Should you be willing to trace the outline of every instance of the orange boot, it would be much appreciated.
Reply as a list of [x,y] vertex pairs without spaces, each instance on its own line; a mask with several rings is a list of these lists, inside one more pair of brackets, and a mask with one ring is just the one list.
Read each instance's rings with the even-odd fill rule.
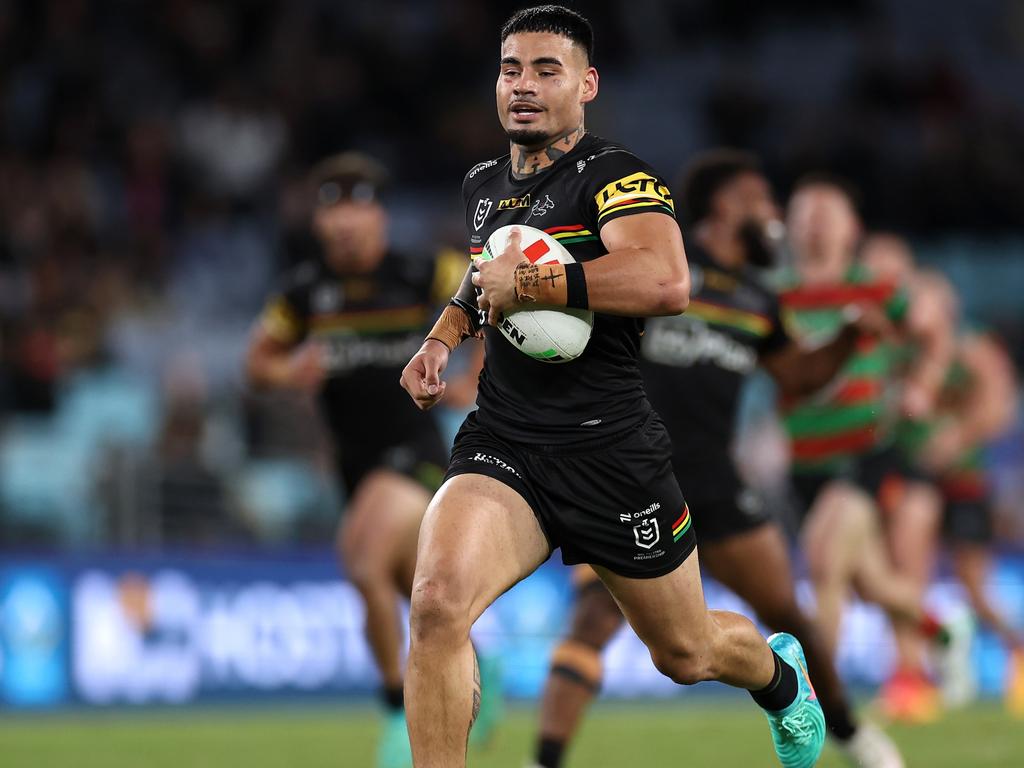
[[1024,649],[1019,649],[1011,653],[1008,664],[1008,676],[1005,697],[1006,709],[1016,718],[1024,720]]
[[923,724],[937,721],[941,712],[941,695],[939,689],[918,669],[898,669],[883,686],[879,698],[880,711],[890,720],[907,724]]

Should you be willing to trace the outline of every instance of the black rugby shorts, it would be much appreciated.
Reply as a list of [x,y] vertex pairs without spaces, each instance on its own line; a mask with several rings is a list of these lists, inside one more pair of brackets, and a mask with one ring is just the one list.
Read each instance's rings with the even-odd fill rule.
[[888,489],[893,484],[897,485],[907,482],[924,482],[929,479],[907,461],[902,451],[891,444],[871,451],[858,457],[842,469],[834,472],[819,471],[794,473],[791,477],[791,485],[796,497],[799,525],[803,524],[817,497],[832,480],[843,480],[862,490],[884,509]]
[[350,498],[367,475],[378,469],[386,469],[407,477],[415,481],[432,493],[440,487],[448,459],[448,452],[439,428],[433,419],[424,418],[411,425],[400,434],[385,434],[369,428],[361,434],[343,435],[338,437],[338,470]]
[[659,417],[653,412],[635,425],[609,437],[567,445],[528,445],[503,439],[478,423],[474,412],[469,415],[457,435],[445,480],[463,474],[481,474],[500,481],[519,493],[531,507],[552,548],[560,548],[565,565],[586,563],[603,567],[619,575],[631,578],[655,578],[675,570],[696,547],[695,533],[684,498],[671,468],[671,441]]
[[722,455],[721,461],[709,462],[706,457],[696,460],[677,451],[673,458],[675,474],[680,484],[686,487],[689,506],[697,527],[697,540],[699,544],[723,541],[774,521],[762,494],[746,486],[738,474],[729,455]]

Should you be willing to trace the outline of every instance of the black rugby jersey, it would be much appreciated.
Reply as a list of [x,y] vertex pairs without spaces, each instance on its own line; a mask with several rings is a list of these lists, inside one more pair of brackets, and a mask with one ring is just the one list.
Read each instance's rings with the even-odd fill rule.
[[691,300],[684,315],[649,319],[642,343],[641,368],[652,405],[664,419],[672,435],[676,453],[692,458],[694,466],[710,466],[728,460],[743,379],[756,367],[759,356],[781,348],[790,342],[780,319],[779,302],[775,294],[761,283],[753,268],[730,269],[717,264],[705,251],[692,242],[687,248],[691,279]]
[[[611,434],[641,419],[649,410],[636,360],[643,319],[595,314],[592,336],[582,356],[565,363],[538,362],[519,351],[496,329],[485,325],[486,358],[478,389],[478,422],[509,440],[547,444],[567,443]],[[463,191],[471,257],[479,254],[491,233],[508,224],[523,224],[543,230],[555,238],[581,263],[608,253],[600,239],[600,227],[621,216],[658,211],[674,217],[674,207],[669,189],[651,167],[620,146],[588,134],[543,172],[519,181],[512,177],[510,155],[476,165],[465,177]]]
[[442,262],[405,258],[390,252],[371,273],[338,275],[318,258],[299,265],[285,277],[280,292],[270,300],[260,319],[265,332],[283,344],[296,344],[308,339],[324,343],[327,353],[328,377],[321,392],[321,406],[335,439],[373,445],[391,440],[431,417],[419,410],[398,383],[403,368],[420,347],[436,313],[439,295],[450,296],[451,277],[443,278]]

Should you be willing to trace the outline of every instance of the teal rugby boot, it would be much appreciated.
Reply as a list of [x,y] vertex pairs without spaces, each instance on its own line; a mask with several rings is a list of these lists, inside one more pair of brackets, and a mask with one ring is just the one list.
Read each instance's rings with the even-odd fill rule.
[[824,715],[806,671],[806,660],[801,646],[794,636],[784,633],[777,633],[768,638],[768,644],[782,660],[796,670],[798,683],[798,693],[792,704],[779,711],[764,710],[769,723],[776,753],[782,766],[786,768],[810,768],[815,765],[822,751],[826,734]]

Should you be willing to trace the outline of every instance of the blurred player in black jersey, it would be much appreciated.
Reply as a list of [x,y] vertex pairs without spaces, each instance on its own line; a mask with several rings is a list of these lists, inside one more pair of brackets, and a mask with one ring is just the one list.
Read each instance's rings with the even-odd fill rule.
[[[778,297],[762,283],[755,268],[768,266],[773,260],[773,228],[777,239],[783,227],[771,191],[756,156],[726,149],[705,152],[690,163],[677,190],[693,230],[687,247],[691,276],[691,298],[686,314],[649,320],[641,347],[641,368],[652,406],[664,419],[673,440],[673,469],[688,494],[704,566],[717,579],[745,600],[770,629],[792,633],[803,645],[829,729],[838,747],[852,764],[869,768],[899,768],[903,763],[893,743],[876,727],[856,724],[826,645],[797,602],[788,547],[781,527],[769,513],[759,495],[741,481],[730,455],[743,380],[760,364],[772,375],[785,395],[804,396],[832,380],[863,332],[872,332],[876,318],[866,318],[847,327],[832,343],[807,352],[790,339],[781,323]],[[601,653],[621,626],[623,617],[615,601],[589,568],[580,565],[575,575],[577,598],[568,636],[555,650],[541,710],[540,736],[535,757],[538,768],[557,768],[586,708],[599,689],[602,676]]]
[[298,390],[319,394],[321,409],[335,442],[339,475],[348,490],[348,504],[338,529],[337,549],[347,575],[365,602],[368,640],[382,677],[384,699],[391,715],[381,743],[378,766],[396,768],[412,764],[403,714],[402,633],[397,596],[410,594],[419,526],[430,497],[441,483],[448,454],[434,419],[418,410],[394,384],[405,362],[418,348],[438,305],[437,290],[445,291],[450,282],[439,286],[433,260],[406,258],[390,249],[387,239],[387,216],[379,198],[387,176],[379,163],[361,154],[348,153],[325,159],[312,173],[318,196],[312,226],[319,250],[287,277],[254,328],[246,362],[251,383],[260,386]]
[[[419,407],[431,408],[445,392],[440,378],[453,348],[482,329],[488,346],[476,413],[469,416],[457,436],[445,482],[432,501],[422,526],[411,608],[411,639],[406,695],[414,761],[417,768],[458,768],[465,765],[465,744],[474,716],[474,656],[469,640],[470,628],[486,607],[560,548],[564,563],[592,563],[662,672],[683,685],[712,679],[749,690],[767,714],[778,757],[785,766],[813,766],[824,740],[824,718],[807,676],[800,646],[790,635],[776,635],[767,643],[747,618],[705,608],[690,515],[672,471],[670,439],[647,400],[637,363],[642,317],[680,314],[687,306],[690,279],[670,191],[650,166],[620,146],[586,133],[583,107],[598,95],[598,74],[591,64],[593,39],[589,23],[575,12],[553,5],[519,11],[503,27],[496,94],[499,119],[511,143],[510,155],[474,166],[463,185],[471,253],[478,253],[493,231],[506,224],[524,224],[560,235],[576,263],[539,267],[528,260],[514,234],[503,254],[470,268],[462,287],[402,374],[402,383]],[[558,365],[531,359],[510,344],[496,327],[503,312],[538,306],[589,309],[595,313],[593,335],[581,357]]]

